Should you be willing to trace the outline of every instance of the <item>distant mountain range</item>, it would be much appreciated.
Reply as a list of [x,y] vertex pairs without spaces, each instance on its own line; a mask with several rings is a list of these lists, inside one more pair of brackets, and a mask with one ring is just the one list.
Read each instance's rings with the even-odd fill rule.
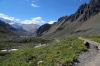
[[36,24],[21,24],[20,26],[25,30],[31,33],[33,33],[37,31],[37,30],[40,26]]
[[20,36],[28,36],[33,34],[37,32],[36,31],[39,27],[39,25],[35,24],[20,24],[13,22],[13,21],[2,18],[0,18],[0,20],[3,22],[0,22],[0,24],[8,29],[14,33]]
[[47,37],[64,37],[72,35],[76,35],[87,34],[96,32],[100,32],[100,26],[99,28],[100,24],[100,0],[90,0],[90,1],[87,5],[87,3],[82,4],[77,11],[73,14],[69,16],[64,16],[60,18],[59,18],[57,22],[53,24],[49,27],[46,29],[43,27],[48,26],[48,24],[42,25],[37,31],[37,36],[41,35]]

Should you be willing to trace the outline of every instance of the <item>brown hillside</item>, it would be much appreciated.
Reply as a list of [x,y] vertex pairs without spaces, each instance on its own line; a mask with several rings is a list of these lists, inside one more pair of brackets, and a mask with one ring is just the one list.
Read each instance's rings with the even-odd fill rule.
[[79,34],[77,35],[84,34],[88,34],[86,33],[90,34],[88,33],[99,32],[100,30],[99,26],[100,24],[100,12],[99,14],[100,10],[100,0],[90,0],[89,4],[84,3],[84,4],[79,7],[79,9],[75,12],[76,13],[69,16],[64,16],[58,19],[58,22],[54,23],[48,31],[44,32],[42,36],[49,37],[65,37],[70,35],[74,35]]

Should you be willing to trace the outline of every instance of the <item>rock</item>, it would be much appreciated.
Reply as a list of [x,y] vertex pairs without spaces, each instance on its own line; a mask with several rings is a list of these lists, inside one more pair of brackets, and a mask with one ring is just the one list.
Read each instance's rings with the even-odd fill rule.
[[97,45],[96,48],[98,50],[99,50]]
[[56,54],[59,54],[61,52],[56,52]]
[[37,36],[41,36],[43,33],[44,32],[50,29],[51,25],[52,24],[45,24],[41,26],[40,26],[36,33],[37,33]]
[[89,50],[90,47],[89,42],[86,42],[85,45]]
[[43,61],[38,61],[37,65],[38,64],[39,65],[43,63]]

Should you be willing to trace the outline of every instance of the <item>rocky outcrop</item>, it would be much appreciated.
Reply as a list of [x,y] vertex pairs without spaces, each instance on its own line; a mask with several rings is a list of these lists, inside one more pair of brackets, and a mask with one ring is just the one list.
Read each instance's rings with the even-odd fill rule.
[[100,11],[100,0],[90,0],[90,1],[89,5],[88,3],[85,9],[84,15],[83,16],[80,20],[80,21],[84,21],[90,18],[90,17],[95,15],[99,13]]
[[60,17],[58,20],[58,22],[60,22],[65,19],[69,17],[70,16],[62,16],[64,17]]
[[88,8],[88,4],[84,3],[85,4],[82,4],[76,12],[76,13],[69,16],[62,17],[58,19],[58,22],[63,19],[67,19],[64,21],[71,21],[72,22],[78,19],[81,15],[85,13],[86,9]]
[[88,4],[85,3],[80,6],[78,10],[77,10],[75,14],[73,14],[66,18],[64,17],[59,18],[58,21],[59,23],[60,20],[67,19],[64,21],[69,21],[70,20],[72,22],[76,20],[82,15],[83,15],[81,19],[79,20],[81,21],[85,21],[90,18],[90,17],[95,15],[100,12],[100,0],[90,0],[90,3]]
[[37,31],[37,36],[41,36],[43,33],[44,32],[49,30],[51,26],[51,24],[45,24],[41,26],[40,26],[38,30]]

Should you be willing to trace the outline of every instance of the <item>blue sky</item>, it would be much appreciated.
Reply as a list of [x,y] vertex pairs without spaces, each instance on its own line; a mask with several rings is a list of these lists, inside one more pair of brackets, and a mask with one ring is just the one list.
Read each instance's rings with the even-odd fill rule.
[[57,19],[63,16],[70,15],[76,12],[76,11],[79,7],[80,5],[86,2],[87,3],[90,1],[88,0],[0,0],[0,17],[5,18],[3,19],[7,19],[23,24],[37,24],[41,25],[45,23],[54,23],[52,22],[59,20]]

